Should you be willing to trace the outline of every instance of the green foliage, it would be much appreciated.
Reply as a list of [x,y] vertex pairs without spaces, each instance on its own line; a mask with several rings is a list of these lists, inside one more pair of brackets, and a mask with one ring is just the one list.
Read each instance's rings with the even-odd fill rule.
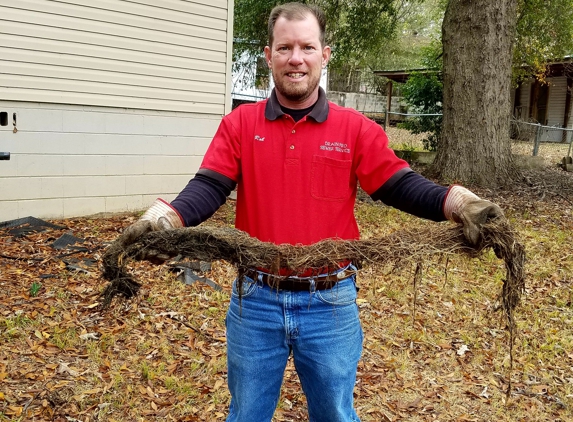
[[[358,66],[362,71],[361,77],[362,91],[366,87],[371,87],[370,92],[376,92],[386,95],[386,79],[373,75],[374,71],[384,69],[389,70],[412,69],[429,67],[425,62],[428,49],[433,49],[433,45],[438,44],[441,50],[440,38],[441,34],[441,23],[444,7],[441,3],[442,0],[425,0],[419,1],[396,3],[396,25],[395,34],[367,51],[357,53],[362,55]],[[333,73],[330,67],[329,82],[331,82]]]
[[[437,71],[430,73],[413,73],[409,78],[402,88],[402,94],[403,98],[409,107],[409,112],[415,114],[442,114],[442,109],[443,87],[440,75]],[[431,151],[435,151],[438,145],[438,141],[441,135],[442,125],[442,116],[421,116],[410,118],[399,125],[415,134],[421,134],[426,133],[427,137],[423,140],[424,148]]]
[[[373,48],[393,34],[396,24],[395,18],[396,12],[393,0],[368,0],[358,1],[348,0],[344,1],[334,0],[303,0],[302,3],[315,4],[321,7],[327,16],[326,41],[333,49],[333,61],[347,62],[349,58]],[[253,57],[262,54],[264,46],[268,44],[267,22],[270,12],[275,5],[288,2],[272,0],[236,0],[234,12],[234,56],[237,57],[248,51]]]
[[513,60],[515,68],[514,73],[514,78],[518,83],[520,79],[534,75],[543,80],[547,62],[551,61],[560,60],[564,57],[573,53],[573,0],[518,0],[518,14],[516,26],[516,35]]
[[278,2],[266,0],[236,0],[234,3],[234,19],[233,64],[233,72],[240,77],[240,83],[247,83],[255,78],[252,64],[262,57],[264,47],[267,43],[267,21],[269,13],[272,8]]
[[362,1],[330,1],[331,5],[324,9],[329,13],[328,17],[327,38],[333,49],[331,65],[336,68],[348,63],[357,64],[363,64],[363,58],[370,53],[376,53],[380,51],[380,46],[394,37],[396,26],[396,9],[393,0],[366,0]]

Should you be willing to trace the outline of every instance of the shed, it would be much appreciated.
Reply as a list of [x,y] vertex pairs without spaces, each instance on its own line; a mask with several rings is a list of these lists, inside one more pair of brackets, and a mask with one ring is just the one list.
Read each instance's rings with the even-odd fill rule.
[[231,111],[232,0],[98,0],[23,0],[8,2],[0,0],[0,142],[0,152],[10,152],[10,159],[0,161],[0,221],[24,217],[57,218],[144,209],[159,196],[171,201],[195,173],[223,115]]
[[[409,78],[410,74],[415,73],[421,73],[425,74],[432,73],[436,73],[436,71],[427,69],[412,69],[408,70],[379,70],[372,72],[377,76],[386,77],[388,80],[386,84],[386,91],[387,101],[386,110],[390,110],[391,108],[393,92],[393,82],[401,83],[405,83]],[[385,116],[385,127],[389,126],[390,117],[390,113],[387,112]]]

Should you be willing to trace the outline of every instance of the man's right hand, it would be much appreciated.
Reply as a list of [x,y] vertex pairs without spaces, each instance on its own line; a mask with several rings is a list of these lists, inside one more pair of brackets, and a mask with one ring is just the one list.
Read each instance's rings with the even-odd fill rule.
[[[158,231],[184,227],[183,220],[175,209],[165,201],[161,199],[157,199],[152,205],[143,215],[138,221],[127,227],[117,240],[117,241],[124,249],[135,242],[143,235],[154,231]],[[160,254],[155,251],[150,250],[145,252],[145,259],[159,264],[170,258],[169,256]]]
[[126,228],[117,240],[124,248],[136,242],[139,237],[147,233],[154,231],[153,224],[149,221],[140,219]]

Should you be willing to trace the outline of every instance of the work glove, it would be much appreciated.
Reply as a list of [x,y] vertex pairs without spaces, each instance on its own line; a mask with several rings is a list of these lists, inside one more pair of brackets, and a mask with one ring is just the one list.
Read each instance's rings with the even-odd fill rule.
[[[141,216],[139,220],[126,228],[117,241],[124,249],[138,240],[143,235],[154,231],[158,231],[184,227],[183,220],[177,211],[168,203],[162,199],[158,198],[145,213]],[[141,258],[145,259],[157,264],[160,264],[172,257],[153,250],[146,250],[141,252]]]
[[502,209],[497,205],[487,200],[482,199],[467,189],[458,185],[454,185],[449,190],[444,203],[444,213],[447,219],[463,225],[464,237],[473,245],[477,245],[481,237],[481,226],[490,219],[504,217]]

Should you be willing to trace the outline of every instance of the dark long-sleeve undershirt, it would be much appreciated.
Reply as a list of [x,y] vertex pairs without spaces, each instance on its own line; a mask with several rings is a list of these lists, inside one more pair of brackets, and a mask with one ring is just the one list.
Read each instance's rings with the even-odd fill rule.
[[225,203],[227,198],[235,187],[236,183],[230,179],[218,173],[208,170],[201,169],[194,177],[171,203],[171,206],[176,209],[183,219],[186,227],[196,226],[210,217]]
[[[446,219],[443,213],[443,204],[448,188],[434,183],[408,168],[399,171],[394,175],[381,187],[371,195],[372,199],[381,201],[385,204],[419,217],[435,221],[442,221]],[[210,217],[225,203],[227,198],[236,185],[234,181],[218,173],[208,170],[200,170],[194,177],[171,203],[183,218],[185,227],[196,226]]]
[[408,168],[396,172],[389,180],[370,196],[375,200],[379,200],[388,205],[415,216],[435,221],[442,221],[446,219],[443,212],[443,206],[446,195],[448,191],[447,187],[441,186],[429,180]]

